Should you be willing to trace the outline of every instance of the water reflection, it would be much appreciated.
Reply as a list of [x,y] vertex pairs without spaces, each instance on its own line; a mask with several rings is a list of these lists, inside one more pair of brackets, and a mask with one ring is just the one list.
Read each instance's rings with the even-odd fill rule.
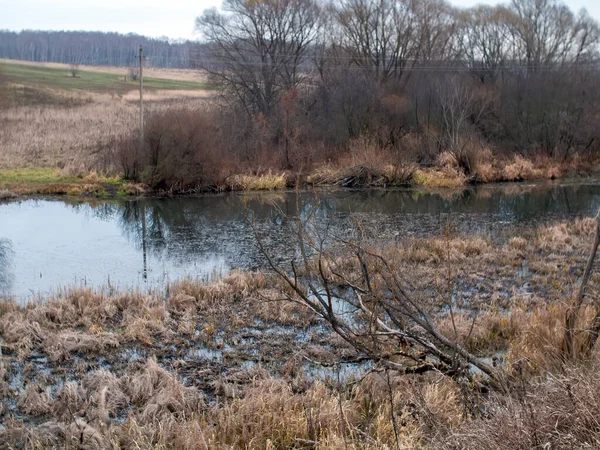
[[0,205],[0,238],[11,240],[13,257],[5,260],[0,271],[0,285],[14,296],[24,297],[33,292],[45,293],[62,285],[100,286],[108,284],[122,288],[141,286],[157,287],[181,276],[204,277],[213,272],[224,272],[233,268],[252,269],[265,266],[265,262],[256,248],[252,229],[244,219],[249,210],[254,222],[265,236],[265,241],[280,260],[293,258],[295,252],[294,237],[286,222],[289,218],[304,216],[312,211],[335,232],[343,233],[352,228],[352,219],[356,217],[373,235],[398,239],[408,236],[440,233],[449,218],[463,233],[485,233],[495,237],[500,237],[512,227],[584,215],[593,215],[600,205],[600,185],[596,183],[534,185],[519,184],[481,187],[459,191],[436,193],[420,190],[368,191],[296,192],[248,196],[237,194],[116,202],[25,201]]
[[0,296],[9,294],[12,290],[13,276],[11,264],[11,259],[13,255],[12,244],[10,240],[2,238],[0,238]]

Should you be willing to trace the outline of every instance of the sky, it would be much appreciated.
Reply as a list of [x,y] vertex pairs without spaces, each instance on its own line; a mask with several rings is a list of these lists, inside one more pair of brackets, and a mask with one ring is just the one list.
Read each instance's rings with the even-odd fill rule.
[[[202,13],[203,9],[220,6],[220,0],[0,0],[0,28],[17,31],[25,29],[54,30],[114,31],[122,33],[134,33],[154,37],[167,37],[171,39],[195,39],[199,37],[194,34],[194,19]],[[564,0],[575,12],[584,6],[592,16],[600,21],[600,0]],[[467,7],[481,3],[488,4],[501,3],[496,0],[449,0],[453,5]]]

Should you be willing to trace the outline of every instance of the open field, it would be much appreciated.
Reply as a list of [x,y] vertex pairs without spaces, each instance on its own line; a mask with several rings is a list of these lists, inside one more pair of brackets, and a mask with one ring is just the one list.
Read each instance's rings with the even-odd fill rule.
[[[54,65],[16,64],[12,63],[0,64],[4,81],[3,94],[8,103],[0,109],[0,189],[15,194],[71,194],[112,195],[122,191],[123,183],[119,180],[120,166],[114,155],[114,146],[117,139],[137,128],[139,121],[139,96],[136,82],[125,82],[117,72],[80,71],[77,78],[70,77],[67,68]],[[170,107],[174,104],[200,108],[213,94],[206,90],[206,83],[191,80],[181,75],[178,79],[145,78],[145,99],[148,113]],[[172,76],[170,71],[155,72],[159,76]]]
[[[2,63],[2,73],[6,80],[11,83],[32,86],[42,89],[77,90],[98,93],[112,93],[119,95],[137,89],[139,82],[131,80],[125,81],[127,70],[123,68],[122,73],[96,71],[92,68],[78,70],[76,77],[72,76],[67,67],[52,67],[29,64],[17,64],[12,63]],[[147,90],[206,90],[211,87],[204,82],[181,79],[156,78],[144,75],[144,85]]]
[[[190,82],[205,83],[207,80],[207,74],[201,70],[187,69],[173,69],[149,67],[144,69],[144,73],[153,78],[158,78],[171,80],[192,81]],[[50,62],[46,63],[40,63],[36,62],[5,59],[0,59],[0,65],[5,64],[19,65],[63,70],[69,76],[70,65]],[[128,67],[100,66],[79,65],[78,68],[83,71],[119,75],[123,77],[128,71]]]
[[[560,351],[565,305],[577,286],[593,234],[594,220],[585,219],[518,231],[500,246],[481,236],[409,240],[384,246],[387,257],[403,259],[402,273],[414,281],[411,291],[434,292],[441,298],[454,294],[455,314],[442,310],[435,318],[438,328],[478,355],[491,360],[507,382],[505,391],[488,387],[482,374],[449,377],[435,371],[415,374],[380,369],[365,373],[372,365],[361,363],[356,352],[302,304],[283,300],[286,287],[275,276],[258,273],[236,273],[211,284],[183,281],[172,284],[165,295],[107,291],[75,290],[62,292],[46,302],[21,306],[10,301],[0,303],[1,350],[0,390],[7,401],[0,404],[0,441],[17,448],[135,448],[274,449],[278,448],[351,449],[423,448],[528,449],[544,444],[550,448],[585,448],[600,439],[600,427],[594,415],[600,405],[597,350],[587,362],[561,363]],[[589,289],[597,290],[599,278],[594,272]],[[584,317],[591,314],[591,305],[585,307]]]

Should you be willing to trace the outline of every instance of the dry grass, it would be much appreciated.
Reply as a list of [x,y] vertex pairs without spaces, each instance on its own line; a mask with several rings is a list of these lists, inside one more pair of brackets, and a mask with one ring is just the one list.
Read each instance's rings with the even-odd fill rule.
[[575,448],[596,448],[600,439],[600,424],[596,413],[600,405],[600,379],[597,375],[599,361],[595,360],[588,366],[571,367],[562,372],[522,385],[519,393],[509,396],[493,396],[487,403],[487,417],[462,424],[454,433],[443,441],[438,441],[436,446],[440,448],[457,449],[467,448],[488,449]]
[[[301,448],[531,448],[550,443],[552,448],[582,447],[600,437],[600,428],[593,413],[598,407],[597,360],[564,368],[559,353],[566,303],[580,277],[594,222],[586,219],[525,230],[500,245],[482,237],[452,236],[382,245],[381,250],[392,263],[403,263],[403,276],[410,277],[417,293],[428,289],[441,313],[435,317],[440,329],[483,357],[492,357],[509,382],[510,391],[501,395],[476,392],[466,379],[435,374],[411,375],[372,373],[358,383],[338,385],[335,378],[316,380],[304,373],[303,357],[326,362],[354,354],[323,328],[311,312],[295,303],[281,302],[283,286],[271,275],[235,273],[209,285],[183,280],[169,287],[167,296],[118,293],[107,295],[87,290],[68,291],[43,303],[22,306],[5,301],[0,309],[1,348],[0,391],[14,402],[0,409],[4,428],[0,429],[0,441],[26,448],[78,446],[82,448]],[[199,347],[221,355],[218,360],[191,357]],[[593,278],[589,289],[597,289],[598,276]],[[529,271],[523,272],[523,260],[529,263]],[[583,315],[588,316],[593,312],[589,305]]]
[[498,177],[499,178],[504,181],[514,181],[540,179],[552,179],[560,177],[562,174],[563,169],[556,163],[546,159],[528,160],[518,155],[514,157],[514,161],[505,165]]
[[7,200],[15,198],[17,195],[17,194],[7,189],[0,189],[0,200]]
[[413,178],[414,184],[421,186],[440,188],[454,188],[464,186],[467,181],[467,177],[459,171],[452,169],[444,169],[440,170],[430,169],[420,169],[415,171]]
[[287,184],[286,174],[274,174],[270,172],[262,175],[236,175],[227,180],[227,182],[231,187],[231,189],[235,190],[239,189],[249,191],[281,190],[286,188]]
[[410,185],[416,168],[415,164],[409,163],[387,148],[383,148],[374,140],[363,136],[350,142],[347,154],[334,163],[329,163],[316,167],[307,178],[308,184],[319,185],[336,185],[346,187],[377,187]]
[[[45,106],[24,106],[0,110],[0,140],[4,149],[0,154],[0,167],[9,168],[32,167],[72,167],[90,170],[109,171],[121,171],[115,164],[113,152],[114,140],[136,128],[139,120],[138,107],[134,100],[123,99],[106,95],[93,95],[93,101],[71,108],[57,108]],[[185,99],[177,91],[171,96],[160,92],[151,97],[158,102],[151,109],[168,107],[173,99],[195,103],[197,97]]]
[[0,166],[5,168],[36,167],[92,166],[101,159],[112,139],[129,131],[136,123],[136,106],[103,96],[92,103],[68,109],[58,109],[41,106],[17,107],[0,111],[0,121],[3,125],[0,129],[0,140],[3,144],[4,151],[0,154]]

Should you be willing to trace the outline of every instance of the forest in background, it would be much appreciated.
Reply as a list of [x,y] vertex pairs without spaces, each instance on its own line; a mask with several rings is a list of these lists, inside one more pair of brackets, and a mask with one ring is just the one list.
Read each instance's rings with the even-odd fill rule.
[[131,33],[126,35],[112,32],[78,31],[56,31],[24,30],[19,32],[0,30],[0,58],[45,63],[51,62],[69,64],[125,67],[134,66],[138,63],[138,50],[141,44],[146,54],[146,64],[152,67],[165,68],[192,68],[201,50],[197,42],[192,41],[170,40],[166,38],[151,38]]

